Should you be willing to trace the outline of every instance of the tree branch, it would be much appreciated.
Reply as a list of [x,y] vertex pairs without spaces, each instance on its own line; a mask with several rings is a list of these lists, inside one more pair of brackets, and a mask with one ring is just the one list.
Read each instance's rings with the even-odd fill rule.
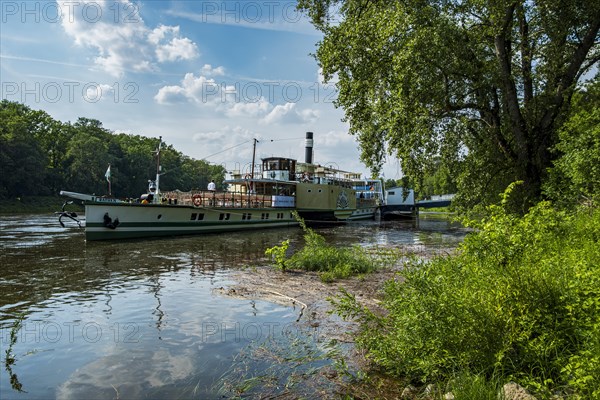
[[523,78],[525,108],[529,105],[533,97],[532,68],[531,62],[532,58],[532,50],[529,41],[529,25],[526,19],[525,12],[521,4],[519,7],[519,26],[521,38],[521,66]]
[[510,43],[507,39],[511,26],[512,19],[514,14],[516,5],[512,4],[507,8],[505,13],[501,31],[495,36],[494,41],[496,55],[500,68],[502,83],[504,87],[505,101],[505,105],[510,119],[515,140],[517,160],[522,166],[527,162],[528,156],[526,125],[519,106],[519,101],[514,80],[512,76],[510,50]]
[[551,128],[565,101],[565,91],[569,89],[574,83],[580,69],[584,62],[589,51],[595,43],[596,38],[600,29],[600,15],[595,18],[591,18],[591,22],[590,27],[580,43],[579,43],[564,74],[559,77],[553,100],[553,106],[547,108],[541,120],[540,127],[543,132]]

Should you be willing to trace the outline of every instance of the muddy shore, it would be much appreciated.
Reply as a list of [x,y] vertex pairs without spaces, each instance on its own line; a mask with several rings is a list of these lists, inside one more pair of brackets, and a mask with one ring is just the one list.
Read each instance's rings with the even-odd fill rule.
[[221,295],[238,298],[262,300],[284,305],[291,305],[297,310],[298,316],[297,323],[321,328],[318,330],[329,339],[334,339],[348,343],[354,342],[350,334],[358,327],[354,322],[344,321],[332,314],[333,308],[328,299],[340,294],[340,287],[355,295],[360,303],[371,309],[376,309],[381,299],[383,286],[386,281],[392,279],[401,279],[400,273],[401,267],[383,269],[367,275],[340,280],[330,283],[323,283],[316,272],[298,271],[289,271],[283,272],[272,267],[264,266],[239,271],[233,274],[233,278],[237,283],[227,287],[223,287],[215,290]]
[[216,294],[238,298],[262,300],[285,305],[292,305],[298,309],[298,323],[322,327],[321,331],[330,338],[351,342],[354,341],[339,328],[354,331],[358,325],[349,321],[342,321],[335,315],[331,314],[333,307],[327,299],[339,295],[341,287],[356,297],[360,304],[372,310],[377,310],[383,294],[384,283],[389,280],[402,280],[402,269],[409,256],[423,260],[427,260],[437,256],[449,255],[455,251],[455,247],[430,247],[419,245],[406,245],[397,253],[398,257],[394,263],[368,274],[337,280],[331,283],[322,282],[317,272],[290,270],[284,272],[268,265],[246,268],[232,273],[232,280],[237,282],[229,286],[216,289]]
[[[401,268],[388,268],[360,277],[355,277],[330,283],[323,283],[316,272],[296,271],[283,272],[267,266],[241,270],[233,274],[233,278],[237,283],[227,287],[222,287],[214,290],[220,295],[237,298],[261,300],[293,307],[297,317],[296,323],[301,331],[307,333],[312,343],[327,347],[327,343],[335,343],[346,364],[347,371],[364,371],[371,377],[367,381],[355,382],[333,366],[322,368],[317,372],[309,374],[301,374],[295,389],[284,388],[267,380],[257,383],[257,393],[236,393],[236,397],[243,397],[247,394],[251,397],[287,399],[310,398],[339,398],[351,393],[355,398],[369,398],[377,392],[377,399],[398,398],[404,385],[383,376],[376,376],[363,352],[355,346],[354,335],[359,327],[356,322],[343,320],[333,312],[333,306],[327,299],[339,295],[341,287],[354,295],[360,303],[372,309],[377,309],[385,281],[392,279],[402,279],[399,273]],[[279,348],[266,350],[262,348],[257,352],[253,350],[252,359],[264,357],[264,360],[277,363],[279,358],[286,358],[293,353],[294,349]],[[229,389],[245,385],[249,375],[234,374],[233,380],[238,381]],[[305,365],[315,362],[311,355],[307,355]],[[293,367],[283,372],[294,375]],[[380,387],[384,381],[388,381],[384,388]],[[246,366],[239,368],[248,370]],[[297,390],[301,386],[305,390]]]
[[[354,296],[360,304],[374,311],[383,311],[380,307],[385,282],[391,280],[402,280],[402,269],[406,258],[401,258],[395,265],[386,267],[369,274],[336,281],[332,283],[323,283],[317,272],[299,271],[289,271],[283,272],[271,266],[263,266],[248,268],[234,272],[232,276],[235,283],[229,286],[215,289],[216,294],[236,298],[262,300],[284,305],[293,306],[297,316],[296,324],[303,329],[311,329],[318,336],[316,340],[321,343],[336,342],[343,351],[343,356],[349,370],[365,372],[369,378],[357,384],[339,376],[339,372],[331,368],[324,368],[319,374],[319,378],[327,380],[328,389],[320,394],[328,397],[334,393],[341,395],[351,393],[355,396],[359,393],[368,394],[367,398],[376,393],[378,398],[399,398],[405,383],[378,374],[372,367],[361,350],[355,346],[354,337],[359,327],[356,322],[343,320],[333,312],[333,307],[328,299],[339,296],[341,287]],[[431,250],[420,247],[416,249],[410,249],[405,253],[425,260],[439,254],[450,254],[455,249],[447,248]],[[290,399],[305,396],[297,396],[292,392],[274,393],[270,394]]]

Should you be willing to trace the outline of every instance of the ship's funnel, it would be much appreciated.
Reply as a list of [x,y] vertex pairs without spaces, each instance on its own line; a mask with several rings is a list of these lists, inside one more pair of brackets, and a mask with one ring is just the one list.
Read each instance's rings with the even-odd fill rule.
[[312,163],[313,149],[313,132],[306,132],[305,151],[305,163],[310,164]]

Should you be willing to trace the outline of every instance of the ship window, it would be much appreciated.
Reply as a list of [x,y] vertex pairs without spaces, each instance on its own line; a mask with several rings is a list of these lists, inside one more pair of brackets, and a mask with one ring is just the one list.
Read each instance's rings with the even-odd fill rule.
[[200,221],[204,219],[204,213],[199,213],[198,216],[197,220]]
[[322,189],[319,189],[318,192],[321,193],[322,191]]
[[250,220],[252,216],[252,214],[250,213],[247,214],[247,219]]
[[196,220],[197,214],[198,213],[192,213],[190,219],[191,220]]
[[162,218],[162,214],[159,214],[157,217],[157,219],[161,219]]
[[225,214],[221,213],[219,216],[219,220],[224,220],[225,218]]
[[230,213],[225,213],[225,218],[223,219],[228,220],[230,219]]
[[312,192],[312,189],[308,189],[307,192],[310,193]]
[[395,195],[395,192],[388,192],[388,195],[392,196]]

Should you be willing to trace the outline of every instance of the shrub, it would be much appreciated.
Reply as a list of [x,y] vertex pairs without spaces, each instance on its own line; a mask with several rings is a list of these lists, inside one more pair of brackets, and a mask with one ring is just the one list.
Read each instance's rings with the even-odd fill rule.
[[489,216],[480,222],[470,224],[479,230],[467,237],[456,255],[438,258],[428,263],[409,262],[403,272],[404,282],[391,281],[386,284],[383,305],[388,312],[382,316],[360,306],[352,296],[344,292],[334,302],[340,315],[359,320],[362,327],[358,342],[367,349],[370,358],[389,372],[422,383],[441,380],[450,381],[454,376],[467,372],[489,379],[514,380],[545,396],[552,390],[570,390],[586,398],[600,398],[600,210],[583,209],[571,214],[555,210],[547,203],[540,203],[522,218],[506,213],[501,206],[491,206]]
[[338,248],[327,244],[325,238],[306,226],[305,222],[296,214],[296,218],[304,231],[305,246],[288,258],[286,254],[289,246],[289,240],[284,241],[281,246],[275,246],[266,250],[265,254],[271,257],[280,270],[293,269],[300,269],[308,271],[319,271],[321,280],[328,282],[341,278],[346,278],[354,275],[372,272],[376,267],[377,256],[370,254],[364,249],[359,246],[354,246],[347,248]]

